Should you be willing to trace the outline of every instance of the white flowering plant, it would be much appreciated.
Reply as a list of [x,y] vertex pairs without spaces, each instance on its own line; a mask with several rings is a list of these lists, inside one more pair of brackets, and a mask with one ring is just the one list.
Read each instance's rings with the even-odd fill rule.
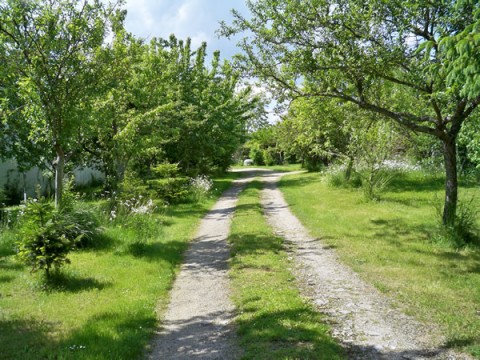
[[188,182],[190,196],[194,202],[198,202],[206,198],[209,194],[213,186],[213,182],[208,176],[204,175],[200,175],[190,179],[189,184]]

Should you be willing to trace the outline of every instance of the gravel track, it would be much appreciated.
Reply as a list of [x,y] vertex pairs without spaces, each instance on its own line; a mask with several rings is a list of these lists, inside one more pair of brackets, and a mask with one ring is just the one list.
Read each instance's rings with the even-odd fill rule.
[[149,359],[223,359],[227,360],[239,358],[242,352],[236,344],[235,331],[232,325],[232,320],[234,316],[234,307],[230,300],[227,273],[230,250],[227,241],[232,217],[239,194],[247,182],[251,181],[256,175],[256,169],[249,169],[244,178],[234,181],[232,187],[224,193],[212,209],[202,220],[195,237],[185,255],[185,259],[179,274],[176,279],[172,290],[170,302],[161,325],[162,327],[156,338]]

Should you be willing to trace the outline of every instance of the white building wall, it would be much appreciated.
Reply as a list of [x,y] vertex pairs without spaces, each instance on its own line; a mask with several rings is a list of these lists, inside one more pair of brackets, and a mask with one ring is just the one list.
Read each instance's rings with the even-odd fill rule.
[[[23,193],[25,190],[28,197],[34,196],[36,191],[37,186],[41,186],[42,192],[48,189],[53,192],[53,179],[49,180],[42,172],[39,168],[35,167],[24,173],[18,172],[16,160],[9,160],[4,162],[0,162],[0,188],[4,188],[5,184],[15,185],[17,189]],[[94,179],[104,181],[104,175],[98,170],[84,167],[86,168],[78,168],[74,170],[75,182],[78,185],[85,185],[89,183]]]

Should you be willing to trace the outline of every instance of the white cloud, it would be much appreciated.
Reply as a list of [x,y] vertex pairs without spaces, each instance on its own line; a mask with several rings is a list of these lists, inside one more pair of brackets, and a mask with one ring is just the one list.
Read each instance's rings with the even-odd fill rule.
[[177,38],[184,39],[190,37],[194,48],[200,46],[203,41],[207,42],[209,54],[216,50],[220,50],[223,57],[231,57],[236,51],[234,42],[230,42],[225,39],[218,39],[215,32],[219,27],[219,21],[231,19],[230,9],[235,8],[241,11],[245,11],[245,5],[243,0],[179,0],[175,1],[163,0],[126,0],[127,17],[125,25],[127,30],[142,38],[148,40],[154,37],[168,38],[171,34],[175,34]]

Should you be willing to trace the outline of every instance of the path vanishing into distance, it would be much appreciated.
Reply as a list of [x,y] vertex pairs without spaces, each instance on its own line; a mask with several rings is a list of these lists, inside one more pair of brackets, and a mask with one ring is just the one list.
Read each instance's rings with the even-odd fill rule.
[[471,359],[468,355],[460,354],[441,347],[445,340],[433,327],[421,324],[393,307],[389,299],[363,280],[349,268],[340,262],[333,249],[323,244],[321,239],[313,238],[289,209],[277,185],[278,180],[287,173],[276,173],[266,169],[240,169],[246,176],[233,182],[232,187],[226,191],[201,222],[195,237],[185,255],[184,263],[174,284],[169,305],[161,322],[161,327],[155,339],[149,359],[241,359],[242,351],[237,342],[234,324],[235,309],[230,299],[228,274],[229,246],[227,242],[231,221],[239,195],[246,185],[257,177],[266,184],[261,194],[261,201],[267,220],[276,236],[285,238],[285,247],[294,259],[295,267],[293,271],[300,290],[319,312],[323,313],[332,330],[332,335],[344,347],[348,359]]

